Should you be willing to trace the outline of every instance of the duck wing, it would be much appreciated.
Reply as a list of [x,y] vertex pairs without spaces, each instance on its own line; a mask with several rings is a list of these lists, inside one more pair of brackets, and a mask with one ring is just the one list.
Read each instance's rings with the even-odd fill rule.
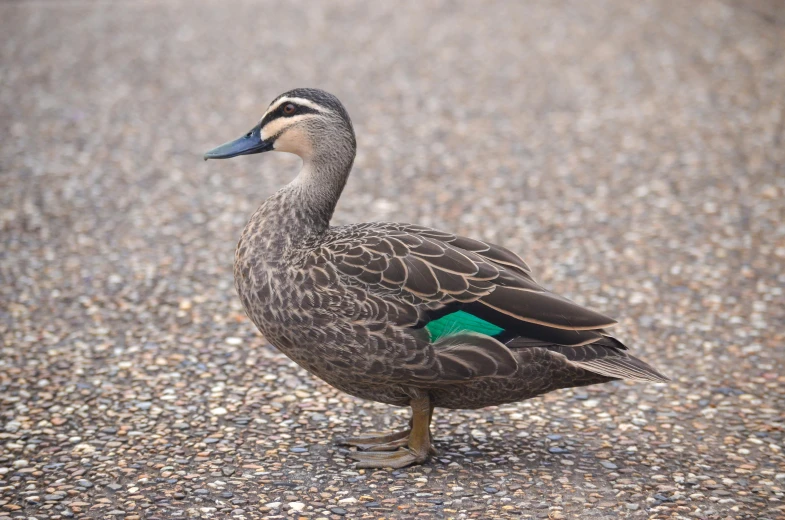
[[472,317],[476,323],[483,322],[510,334],[524,336],[560,345],[577,346],[594,342],[603,337],[603,329],[616,324],[615,320],[579,305],[545,289],[534,280],[528,266],[518,255],[500,246],[416,225],[384,223],[373,223],[331,229],[331,235],[316,252],[320,261],[332,264],[346,283],[397,306],[412,307],[408,312],[400,313],[406,317],[403,322],[395,320],[397,324],[417,328],[424,327],[447,316]]
[[[542,350],[566,366],[578,367],[607,377],[643,381],[668,381],[666,377],[644,362],[626,353],[627,347],[604,331],[616,321],[544,289],[535,281],[527,264],[516,254],[501,246],[424,227],[406,224],[374,223],[334,228],[312,253],[310,279],[321,288],[311,293],[329,294],[331,286],[339,286],[355,296],[348,305],[344,299],[341,306],[359,326],[386,336],[385,357],[398,349],[398,353],[371,366],[370,372],[391,380],[428,386],[465,382],[488,377],[509,377],[516,373],[523,351]],[[400,335],[400,327],[410,331],[406,339]],[[397,330],[389,329],[390,324],[398,325]]]

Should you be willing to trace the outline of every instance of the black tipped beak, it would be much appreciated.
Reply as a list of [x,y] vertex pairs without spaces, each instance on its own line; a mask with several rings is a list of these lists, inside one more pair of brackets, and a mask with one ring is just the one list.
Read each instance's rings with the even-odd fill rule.
[[273,150],[273,145],[272,141],[266,141],[262,140],[260,135],[261,127],[259,124],[245,135],[235,140],[228,142],[213,149],[204,154],[204,160],[213,159],[224,159],[243,155],[255,154]]

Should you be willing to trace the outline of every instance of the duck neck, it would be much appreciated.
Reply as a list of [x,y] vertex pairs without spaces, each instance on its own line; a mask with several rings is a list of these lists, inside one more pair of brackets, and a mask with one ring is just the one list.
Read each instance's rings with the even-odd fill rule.
[[303,158],[303,165],[299,174],[288,186],[292,193],[295,202],[294,217],[303,228],[305,233],[321,233],[327,229],[352,167],[355,155],[355,145],[353,141],[345,147],[329,150],[316,150],[314,154]]

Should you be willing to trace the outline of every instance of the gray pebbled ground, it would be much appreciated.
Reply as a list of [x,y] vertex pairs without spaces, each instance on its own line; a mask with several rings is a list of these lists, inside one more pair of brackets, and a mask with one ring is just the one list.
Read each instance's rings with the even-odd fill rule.
[[[785,401],[785,22],[783,2],[770,1],[422,3],[274,2],[0,2],[0,465],[0,520],[11,518],[331,518],[600,518],[772,519],[785,517],[783,436]],[[417,222],[499,242],[522,253],[546,286],[620,319],[619,338],[674,379],[669,385],[612,384],[553,393],[536,400],[482,411],[437,413],[434,432],[440,455],[428,465],[396,471],[356,471],[332,436],[405,424],[408,412],[347,397],[322,384],[270,348],[244,317],[233,289],[231,266],[235,241],[254,207],[297,172],[298,159],[274,154],[204,164],[199,154],[250,129],[273,97],[295,86],[322,87],[341,97],[355,121],[360,146],[356,166],[336,215],[337,223],[382,219]]]

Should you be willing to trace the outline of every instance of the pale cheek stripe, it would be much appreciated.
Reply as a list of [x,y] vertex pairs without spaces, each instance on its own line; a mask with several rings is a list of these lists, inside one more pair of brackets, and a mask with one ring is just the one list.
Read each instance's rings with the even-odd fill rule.
[[313,114],[304,114],[291,117],[275,119],[264,126],[261,130],[261,138],[264,140],[276,136],[295,124],[306,119],[317,117]]

